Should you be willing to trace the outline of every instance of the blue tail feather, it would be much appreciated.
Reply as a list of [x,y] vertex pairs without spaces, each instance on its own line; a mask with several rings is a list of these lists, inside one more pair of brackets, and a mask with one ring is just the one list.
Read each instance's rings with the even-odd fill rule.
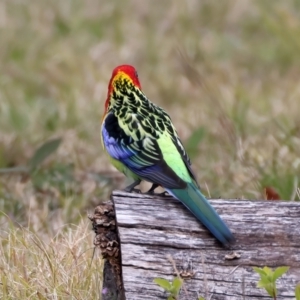
[[221,243],[225,245],[233,241],[234,241],[234,237],[230,230],[211,205],[205,197],[194,183],[188,183],[186,189],[167,189],[167,191],[184,204],[196,217]]

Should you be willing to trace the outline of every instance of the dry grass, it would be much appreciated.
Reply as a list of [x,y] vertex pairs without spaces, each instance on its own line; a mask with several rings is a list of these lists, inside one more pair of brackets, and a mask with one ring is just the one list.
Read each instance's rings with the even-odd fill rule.
[[36,233],[26,228],[11,226],[2,240],[0,251],[0,259],[1,271],[0,275],[1,285],[1,299],[99,299],[101,287],[101,279],[102,259],[95,257],[92,262],[92,235],[87,224],[82,223],[78,226],[70,225],[60,229],[47,243]]
[[[0,5],[0,167],[5,168],[24,164],[39,144],[51,137],[63,137],[63,143],[56,154],[29,178],[19,175],[6,174],[0,177],[0,198],[2,250],[0,267],[1,277],[0,296],[4,299],[42,299],[68,299],[67,292],[81,299],[85,293],[100,293],[96,288],[99,279],[92,272],[97,265],[88,266],[93,252],[83,250],[73,256],[69,240],[77,247],[87,249],[92,245],[90,237],[80,241],[84,226],[74,227],[63,224],[79,224],[86,219],[86,212],[107,197],[112,188],[120,187],[122,180],[109,165],[100,147],[100,123],[107,85],[112,70],[117,64],[128,63],[136,65],[144,91],[152,101],[164,107],[171,116],[189,152],[203,189],[213,197],[244,197],[258,199],[263,197],[263,187],[268,186],[275,188],[283,199],[300,199],[296,192],[299,185],[300,157],[299,79],[300,75],[300,17],[298,1],[226,1],[216,4],[210,1],[119,1],[75,0],[71,1],[19,0],[1,0]],[[78,268],[86,281],[75,285]],[[95,294],[89,294],[90,299],[96,299]],[[81,263],[76,263],[77,254]],[[69,272],[73,268],[76,274]]]

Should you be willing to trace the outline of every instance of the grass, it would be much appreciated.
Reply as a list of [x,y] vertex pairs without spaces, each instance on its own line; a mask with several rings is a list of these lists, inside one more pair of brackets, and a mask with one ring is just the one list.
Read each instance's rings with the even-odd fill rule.
[[91,234],[87,223],[82,223],[77,226],[65,226],[59,230],[55,236],[49,242],[45,243],[41,237],[36,234],[33,230],[11,226],[7,232],[0,248],[1,260],[0,258],[1,270],[0,276],[1,284],[1,299],[95,299],[99,298],[101,283],[100,271],[102,267],[102,262],[100,258],[95,258],[93,263],[91,259],[93,251]]
[[[100,146],[100,124],[107,86],[113,68],[119,64],[128,63],[136,66],[145,93],[152,101],[165,108],[171,116],[180,135],[190,154],[194,169],[205,192],[213,197],[263,199],[264,187],[271,186],[286,200],[300,200],[296,191],[299,186],[300,162],[299,74],[300,66],[300,18],[299,1],[227,1],[216,4],[210,1],[188,1],[182,2],[160,1],[158,6],[153,2],[125,1],[119,2],[88,0],[49,1],[41,0],[2,0],[0,4],[0,169],[25,165],[37,147],[49,139],[61,137],[63,141],[57,152],[30,176],[8,173],[0,176],[1,270],[0,297],[4,299],[42,299],[51,297],[68,300],[71,294],[77,299],[100,299],[99,290],[98,260],[92,260],[92,235],[87,227],[86,213],[108,197],[110,191],[123,185],[123,178],[109,164]],[[74,256],[70,243],[81,249]],[[77,283],[79,272],[87,281]]]

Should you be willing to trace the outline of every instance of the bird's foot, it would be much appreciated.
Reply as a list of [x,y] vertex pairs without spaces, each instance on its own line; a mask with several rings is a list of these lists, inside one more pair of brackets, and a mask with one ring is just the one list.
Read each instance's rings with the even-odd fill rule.
[[136,186],[140,184],[141,180],[137,180],[128,186],[124,188],[124,191],[129,193],[133,192],[137,193],[141,193],[141,190],[137,189],[135,189]]
[[152,194],[158,196],[163,197],[168,197],[171,195],[166,191],[159,193],[154,193]]
[[141,190],[140,189],[136,189],[134,188],[129,191],[126,192],[135,193],[142,194]]
[[144,193],[147,194],[155,196],[159,196],[164,197],[170,195],[165,191],[161,193],[156,193],[154,192],[157,187],[159,187],[159,185],[157,184],[152,184],[152,187],[146,192]]
[[144,193],[146,194],[150,194],[151,195],[155,194],[154,191],[154,190],[160,185],[156,184],[153,183],[150,189],[146,192]]

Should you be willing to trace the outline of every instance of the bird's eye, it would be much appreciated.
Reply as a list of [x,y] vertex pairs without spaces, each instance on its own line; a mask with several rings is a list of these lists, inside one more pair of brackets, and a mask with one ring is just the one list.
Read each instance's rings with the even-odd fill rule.
[[138,74],[136,70],[135,73],[136,78],[138,78]]

